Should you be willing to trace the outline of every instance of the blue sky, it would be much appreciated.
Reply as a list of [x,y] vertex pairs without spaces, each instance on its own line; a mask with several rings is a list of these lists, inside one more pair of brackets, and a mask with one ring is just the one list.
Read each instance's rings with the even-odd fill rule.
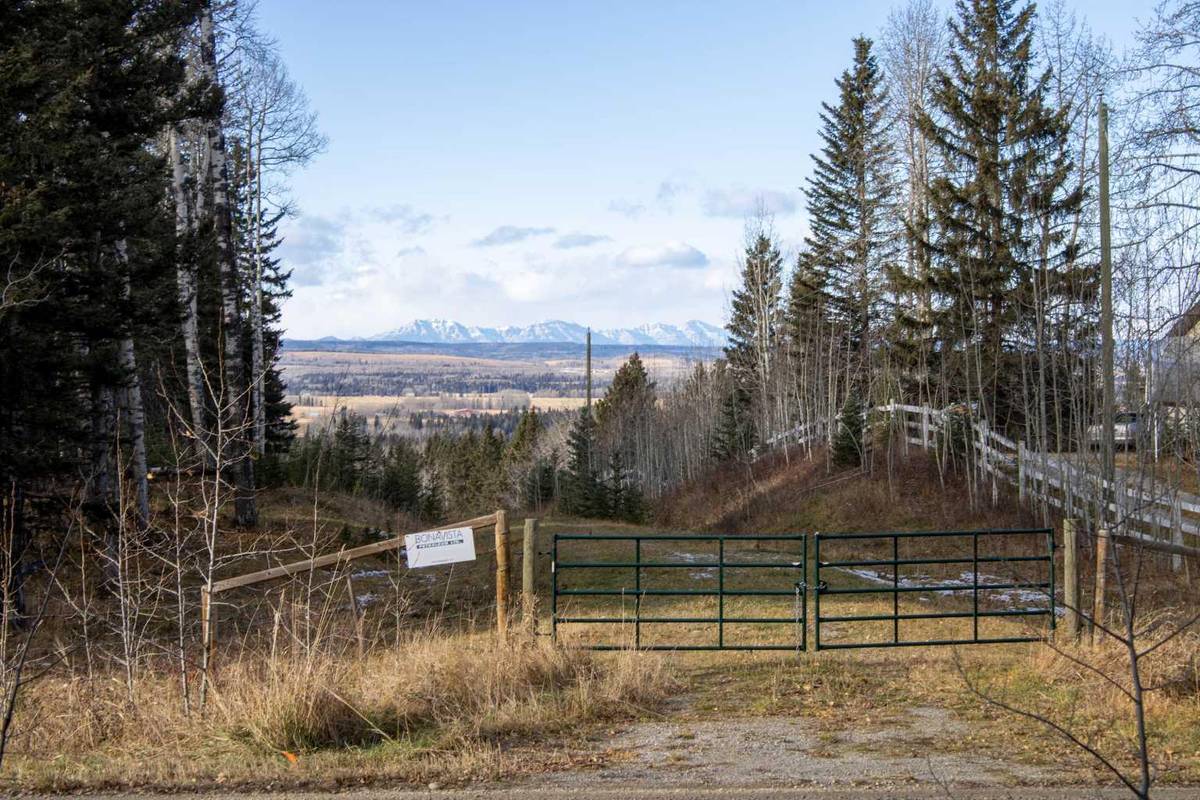
[[[305,87],[331,145],[315,163],[291,179],[298,214],[286,223],[283,254],[294,269],[295,297],[285,306],[284,323],[292,337],[371,335],[413,318],[443,317],[480,325],[525,324],[555,318],[604,327],[699,319],[720,324],[733,286],[745,217],[759,201],[774,212],[777,236],[791,253],[804,235],[802,186],[816,145],[820,102],[833,99],[833,80],[850,62],[852,36],[878,34],[894,2],[531,2],[260,0],[260,25],[276,37],[293,76]],[[1124,48],[1151,1],[1075,3],[1094,30]]]

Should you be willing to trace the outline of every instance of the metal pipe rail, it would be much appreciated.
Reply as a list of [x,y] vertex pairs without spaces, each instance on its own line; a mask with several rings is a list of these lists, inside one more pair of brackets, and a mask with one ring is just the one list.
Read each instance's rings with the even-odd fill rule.
[[[815,581],[814,594],[814,641],[816,650],[966,644],[985,644],[1042,641],[1042,636],[1002,637],[980,636],[979,623],[981,619],[1044,616],[1049,618],[1049,629],[1053,631],[1055,624],[1054,534],[1051,528],[1001,530],[814,534]],[[900,624],[903,620],[972,619],[972,632],[969,638],[916,640],[901,638]],[[892,595],[891,614],[860,614],[822,615],[821,598],[826,595]],[[973,605],[969,611],[900,612],[901,595],[932,592],[947,593],[971,592]],[[901,584],[901,567],[950,564],[971,564],[971,583]],[[980,537],[1046,536],[1045,554],[1026,556],[980,556]],[[951,557],[900,557],[899,544],[901,540],[938,540],[953,537],[971,539],[971,554]],[[832,624],[890,622],[892,626],[892,641],[822,641],[822,628]],[[980,610],[980,592],[1012,589],[1045,590],[1046,605],[1014,609]],[[830,587],[823,578],[829,571],[866,566],[891,567],[891,585],[865,587],[855,586]],[[872,558],[823,560],[821,556],[822,543],[873,540],[891,543],[891,558]],[[1046,579],[980,583],[979,565],[1000,563],[1040,563],[1045,565]]]
[[[553,543],[552,564],[552,635],[557,639],[559,626],[588,624],[603,625],[633,625],[633,649],[667,651],[740,650],[804,650],[807,646],[807,534],[784,535],[622,534],[555,534]],[[643,625],[699,624],[716,625],[716,643],[643,644]],[[716,597],[717,603],[716,616],[696,616],[642,615],[642,602],[645,597]],[[717,558],[700,561],[646,561],[642,559],[644,542],[716,542]],[[560,597],[631,597],[634,602],[633,616],[584,616],[560,613]],[[649,588],[643,585],[646,570],[683,568],[697,570],[712,569],[716,571],[716,588]],[[635,559],[561,561],[559,553],[560,542],[633,542]],[[747,616],[730,617],[726,613],[725,597],[788,597],[795,597],[793,617]],[[726,542],[759,542],[763,541],[796,543],[799,551],[788,556],[799,560],[773,561],[727,560]],[[632,570],[633,587],[608,588],[600,586],[569,588],[560,585],[560,573],[565,570],[582,571],[600,569]],[[795,643],[731,642],[726,639],[726,626],[732,624],[795,625]],[[792,576],[781,579],[782,583],[791,582],[790,588],[734,589],[726,587],[726,571],[741,569],[768,570],[799,570],[799,581]],[[582,645],[591,650],[629,649],[624,645],[601,643]]]

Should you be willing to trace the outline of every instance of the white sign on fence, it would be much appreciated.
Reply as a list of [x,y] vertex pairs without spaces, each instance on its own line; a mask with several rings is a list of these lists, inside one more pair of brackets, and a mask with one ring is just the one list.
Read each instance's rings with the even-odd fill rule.
[[465,561],[472,561],[476,559],[473,531],[470,527],[444,530],[420,532],[405,535],[405,546],[408,568],[429,567]]

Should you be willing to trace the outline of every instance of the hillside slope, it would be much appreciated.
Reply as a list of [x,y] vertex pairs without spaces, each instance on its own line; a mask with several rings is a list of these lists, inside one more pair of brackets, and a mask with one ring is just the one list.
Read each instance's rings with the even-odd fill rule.
[[935,460],[925,452],[914,448],[906,457],[898,453],[890,473],[882,456],[870,472],[829,468],[824,458],[809,459],[799,452],[773,454],[750,465],[728,465],[664,497],[658,505],[656,523],[667,527],[708,532],[768,533],[826,531],[933,530],[1021,527],[1037,523],[1031,514],[1018,506],[1014,498],[1002,492],[995,507],[983,500],[972,509],[964,477],[948,473],[940,477]]

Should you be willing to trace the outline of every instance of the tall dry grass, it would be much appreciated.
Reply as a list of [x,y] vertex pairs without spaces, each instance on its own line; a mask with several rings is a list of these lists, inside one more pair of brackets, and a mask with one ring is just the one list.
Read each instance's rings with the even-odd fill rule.
[[[293,784],[357,779],[364,775],[401,780],[427,780],[430,776],[462,778],[496,769],[496,745],[591,722],[636,714],[662,699],[673,685],[659,658],[626,652],[601,658],[542,642],[511,640],[504,644],[492,633],[422,634],[362,657],[316,650],[273,657],[246,655],[220,669],[208,709],[187,716],[178,700],[175,679],[168,671],[143,675],[134,704],[129,703],[119,676],[49,676],[31,685],[24,699],[23,726],[5,781],[24,789],[66,789],[81,786],[239,784],[285,779]],[[363,768],[376,751],[387,754],[387,762]]]

